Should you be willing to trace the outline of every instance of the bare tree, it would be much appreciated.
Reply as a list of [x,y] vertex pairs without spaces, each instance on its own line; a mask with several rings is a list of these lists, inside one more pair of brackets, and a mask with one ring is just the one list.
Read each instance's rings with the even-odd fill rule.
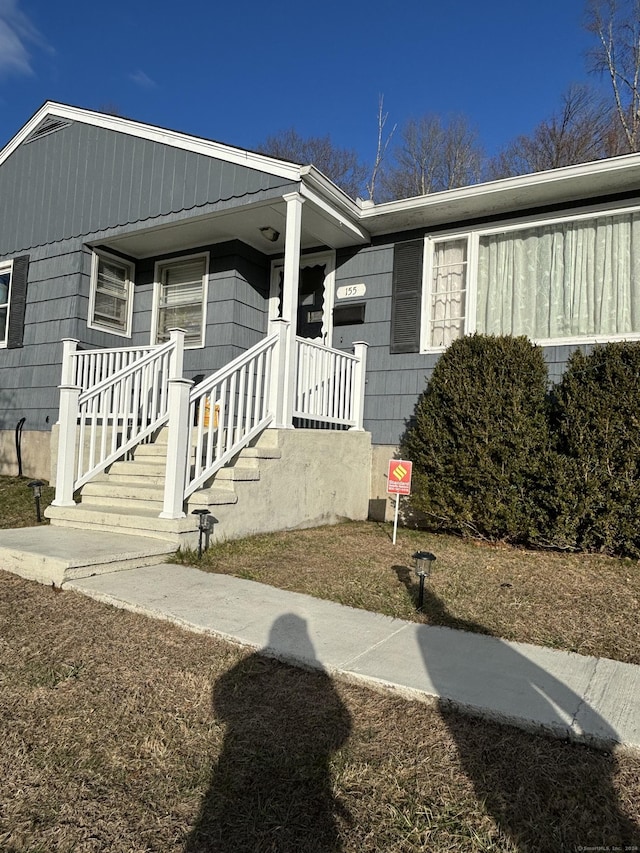
[[258,152],[281,159],[287,160],[304,165],[312,164],[350,196],[354,198],[361,193],[366,179],[367,168],[360,160],[355,150],[335,146],[329,135],[321,137],[302,137],[293,127],[268,137],[258,147]]
[[640,147],[640,0],[588,0],[586,29],[595,36],[596,44],[590,52],[591,69],[599,73],[608,75],[610,79],[617,118],[622,132],[627,153],[637,151]]
[[400,144],[395,148],[392,164],[385,170],[382,181],[384,194],[387,199],[411,197],[471,184],[478,181],[482,172],[483,154],[475,133],[464,116],[454,116],[444,123],[438,115],[428,114],[418,119],[410,119],[402,129]]
[[487,166],[488,178],[495,179],[548,170],[568,165],[595,160],[621,153],[623,142],[616,131],[615,117],[610,107],[586,86],[572,86],[563,96],[560,109],[539,124],[530,135],[521,135],[506,146]]
[[384,95],[380,95],[378,107],[378,130],[376,154],[370,177],[366,187],[370,200],[375,201],[375,191],[377,178],[382,166],[388,147],[397,127],[396,123],[385,138],[384,131],[388,118],[388,113],[384,113]]

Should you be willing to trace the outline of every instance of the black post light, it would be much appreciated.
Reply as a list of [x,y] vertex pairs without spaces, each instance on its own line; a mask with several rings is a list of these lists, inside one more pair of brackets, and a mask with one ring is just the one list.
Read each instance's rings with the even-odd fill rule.
[[431,574],[433,564],[436,559],[435,555],[429,552],[421,551],[414,554],[415,566],[415,573],[419,578],[419,586],[418,609],[421,610],[424,602],[424,586],[425,578],[429,578]]
[[28,487],[32,489],[36,510],[36,516],[38,524],[42,521],[40,505],[40,501],[42,494],[42,487],[46,484],[41,480],[35,480],[28,483]]
[[206,535],[206,547],[208,547],[210,524],[210,519],[211,517],[208,509],[195,509],[191,513],[198,516],[199,526],[199,534],[198,555],[200,559],[203,552],[203,535]]

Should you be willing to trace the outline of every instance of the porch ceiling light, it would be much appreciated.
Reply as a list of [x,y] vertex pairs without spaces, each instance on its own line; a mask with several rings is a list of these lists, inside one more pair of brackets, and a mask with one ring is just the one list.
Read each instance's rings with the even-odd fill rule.
[[277,230],[270,226],[264,226],[259,229],[263,237],[270,242],[276,242],[279,238],[281,234]]

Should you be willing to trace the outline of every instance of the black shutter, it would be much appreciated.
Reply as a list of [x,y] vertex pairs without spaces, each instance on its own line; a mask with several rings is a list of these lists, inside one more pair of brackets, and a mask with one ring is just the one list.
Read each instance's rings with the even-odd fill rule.
[[29,256],[25,255],[13,259],[13,263],[11,283],[9,313],[9,321],[7,341],[7,348],[19,348],[23,346],[24,323],[26,303]]
[[420,344],[422,278],[424,247],[423,239],[396,244],[394,250],[390,353],[404,353],[419,352]]

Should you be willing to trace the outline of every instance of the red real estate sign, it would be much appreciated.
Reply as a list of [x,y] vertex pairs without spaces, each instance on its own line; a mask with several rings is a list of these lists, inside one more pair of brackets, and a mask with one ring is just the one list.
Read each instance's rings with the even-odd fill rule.
[[389,460],[387,492],[391,494],[405,495],[409,495],[411,491],[412,462],[400,460]]

